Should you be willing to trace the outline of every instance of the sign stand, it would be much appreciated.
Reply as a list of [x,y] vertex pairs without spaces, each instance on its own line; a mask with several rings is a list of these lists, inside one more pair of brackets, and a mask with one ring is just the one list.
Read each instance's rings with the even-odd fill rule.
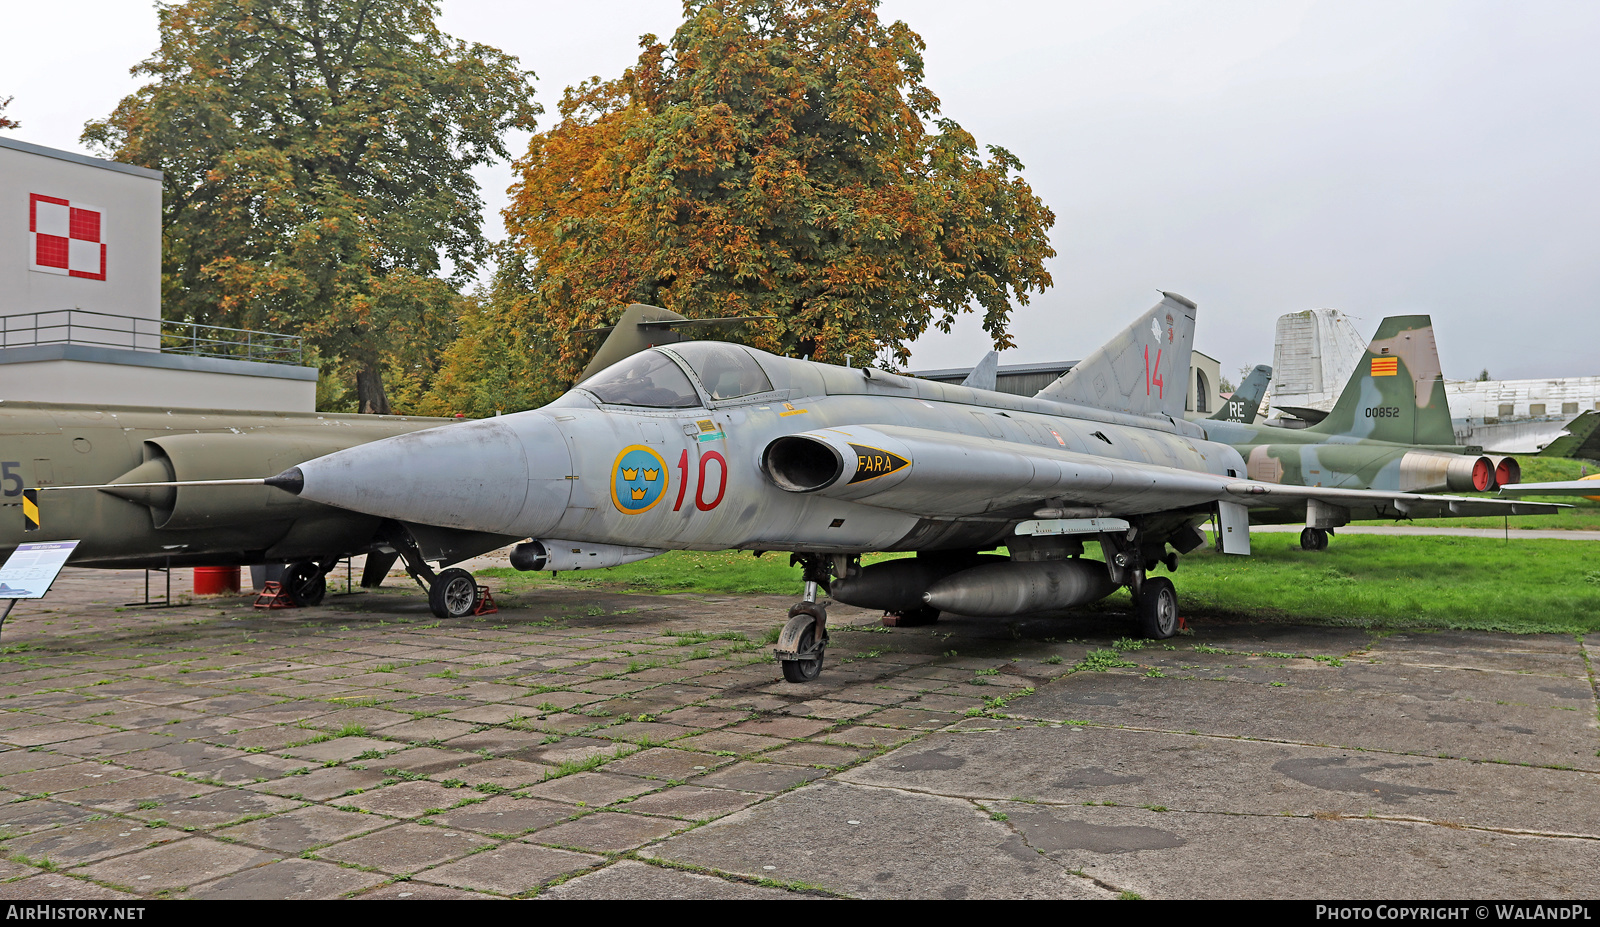
[[5,620],[9,615],[19,599],[13,598],[8,601],[8,604],[3,614],[0,614],[0,629],[3,629],[3,625]]
[[145,587],[144,600],[140,602],[124,603],[124,607],[164,608],[173,607],[179,603],[172,602],[170,554],[166,559],[166,566],[154,569],[165,574],[166,590],[163,600],[152,602],[150,596],[150,576],[151,568],[146,568],[144,572]]
[[20,599],[43,599],[80,540],[20,544],[0,569],[0,596],[10,600],[0,620],[0,628]]

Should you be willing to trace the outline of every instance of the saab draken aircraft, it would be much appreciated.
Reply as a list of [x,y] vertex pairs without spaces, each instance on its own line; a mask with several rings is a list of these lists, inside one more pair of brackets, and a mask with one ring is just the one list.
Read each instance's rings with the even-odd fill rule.
[[[1180,630],[1178,598],[1171,580],[1153,573],[1205,542],[1199,526],[1216,517],[1223,553],[1249,554],[1249,511],[1313,503],[1360,512],[1424,507],[1451,515],[1547,513],[1556,505],[1251,480],[1241,452],[1182,417],[1196,305],[1166,292],[1156,306],[1064,376],[1032,398],[778,356],[726,342],[682,341],[626,356],[541,409],[397,436],[309,460],[264,481],[302,499],[408,523],[531,538],[513,551],[512,564],[527,571],[614,565],[672,549],[790,551],[804,570],[805,591],[778,639],[776,654],[789,681],[815,679],[829,639],[822,590],[838,601],[928,619],[943,610],[970,616],[997,616],[1072,607],[1130,588],[1141,634],[1166,639]],[[862,566],[862,553],[912,551],[916,556]],[[1003,545],[1008,557],[981,555]]]

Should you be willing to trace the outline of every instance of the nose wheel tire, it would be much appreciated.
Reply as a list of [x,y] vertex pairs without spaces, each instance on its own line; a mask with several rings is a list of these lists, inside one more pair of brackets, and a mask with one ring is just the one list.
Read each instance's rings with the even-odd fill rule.
[[1301,532],[1300,543],[1302,549],[1308,551],[1320,551],[1327,550],[1329,533],[1323,529],[1308,527]]
[[464,569],[452,568],[440,572],[429,590],[429,603],[431,612],[440,619],[454,619],[470,616],[476,609],[480,595],[479,588],[471,574]]
[[779,658],[785,679],[792,683],[815,681],[820,675],[824,660],[825,639],[819,644],[817,640],[817,630],[819,623],[825,621],[826,616],[821,606],[813,603],[802,603],[792,608],[790,617],[779,637],[779,648],[787,653],[806,654],[806,658]]
[[1160,640],[1171,638],[1177,634],[1180,624],[1175,588],[1170,580],[1163,577],[1150,577],[1143,581],[1141,591],[1137,599],[1137,610],[1140,629],[1146,638]]
[[299,561],[289,565],[284,574],[284,586],[298,605],[312,607],[320,604],[326,594],[326,576],[316,563],[308,561]]

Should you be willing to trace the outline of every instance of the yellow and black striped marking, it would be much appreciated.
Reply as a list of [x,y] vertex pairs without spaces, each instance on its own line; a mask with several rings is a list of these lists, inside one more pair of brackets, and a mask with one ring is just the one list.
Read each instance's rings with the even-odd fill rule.
[[37,531],[40,527],[40,515],[38,505],[38,489],[24,489],[22,495],[22,505],[24,520],[24,531]]

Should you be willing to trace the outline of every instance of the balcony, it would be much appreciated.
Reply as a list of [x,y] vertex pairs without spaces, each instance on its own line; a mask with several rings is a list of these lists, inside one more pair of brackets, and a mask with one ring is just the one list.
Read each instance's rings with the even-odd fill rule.
[[75,345],[296,366],[303,366],[303,342],[302,337],[194,323],[130,317],[76,309],[0,315],[0,349],[56,345]]

